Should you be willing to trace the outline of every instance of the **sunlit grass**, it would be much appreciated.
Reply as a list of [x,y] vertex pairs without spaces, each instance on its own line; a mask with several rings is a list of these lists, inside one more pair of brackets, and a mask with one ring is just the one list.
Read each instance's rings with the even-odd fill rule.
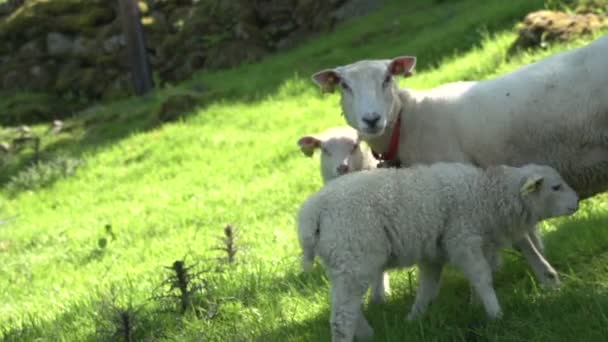
[[[564,49],[585,44],[590,38],[506,59],[506,51],[515,37],[511,26],[529,10],[542,7],[542,1],[456,1],[437,5],[421,0],[404,4],[393,0],[382,11],[341,26],[336,32],[313,38],[301,47],[234,70],[201,73],[189,82],[145,97],[104,105],[70,121],[74,129],[56,136],[45,136],[43,144],[45,161],[64,154],[84,161],[73,175],[60,177],[45,185],[10,190],[9,185],[26,165],[31,152],[27,152],[23,160],[11,162],[0,180],[5,185],[0,193],[0,330],[6,340],[52,340],[79,341],[100,339],[99,322],[108,320],[100,303],[118,293],[121,300],[140,307],[138,339],[153,336],[162,340],[197,341],[319,341],[328,339],[328,283],[320,266],[311,274],[300,273],[294,217],[301,202],[321,185],[317,158],[303,158],[295,144],[299,136],[342,124],[337,95],[321,95],[308,79],[311,72],[363,58],[386,58],[411,53],[419,57],[419,68],[415,76],[400,81],[404,87],[427,88],[451,81],[488,78]],[[484,325],[482,308],[468,305],[468,286],[459,273],[448,270],[439,301],[421,322],[405,323],[403,319],[413,296],[407,271],[392,272],[394,291],[387,304],[365,309],[381,341],[468,340],[478,334],[490,340],[598,340],[607,333],[605,312],[608,308],[607,207],[600,197],[587,201],[577,216],[545,223],[548,256],[563,275],[564,289],[556,292],[540,290],[519,254],[507,252],[504,268],[497,278],[497,288],[507,316],[501,322]],[[152,298],[168,271],[163,267],[183,258],[211,271],[206,274],[214,298],[221,302],[218,315],[208,319],[168,312]],[[153,115],[165,97],[184,91],[196,83],[208,87],[205,103],[181,122],[163,125],[154,124]],[[226,224],[233,224],[239,231],[237,264],[228,266],[216,260],[218,241]],[[47,127],[39,126],[34,130],[42,135]],[[115,238],[108,236],[106,225],[110,225]],[[480,326],[474,333],[468,327]]]

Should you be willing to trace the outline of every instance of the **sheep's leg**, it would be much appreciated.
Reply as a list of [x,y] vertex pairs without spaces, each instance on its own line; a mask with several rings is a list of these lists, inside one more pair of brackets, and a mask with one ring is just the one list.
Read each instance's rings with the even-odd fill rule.
[[544,255],[545,251],[544,245],[542,240],[540,236],[540,233],[536,226],[529,232],[529,234],[528,235],[532,243],[541,255]]
[[[497,272],[500,267],[502,263],[501,257],[497,249],[493,247],[485,249],[484,254],[492,271],[493,276]],[[471,283],[469,286],[470,289],[469,294],[469,303],[472,305],[476,305],[480,303],[480,299]]]
[[373,330],[366,320],[361,309],[362,298],[369,285],[356,278],[341,275],[332,278],[332,309],[330,322],[332,335],[332,342],[336,342],[340,341],[349,342],[353,341],[354,337],[367,339],[373,337]]
[[377,304],[383,302],[386,295],[390,295],[390,289],[389,276],[387,272],[383,272],[375,277],[371,289],[371,296],[370,301]]
[[438,296],[440,285],[440,281],[443,265],[439,264],[423,263],[418,263],[418,273],[419,283],[414,304],[407,316],[407,320],[413,320],[417,318],[425,312],[429,304]]
[[492,270],[491,266],[486,259],[481,248],[472,247],[462,250],[451,256],[452,262],[461,269],[472,285],[483,304],[489,318],[496,319],[502,317],[502,311],[498,302],[492,283]]
[[538,250],[529,235],[526,235],[525,237],[517,242],[516,246],[520,251],[531,267],[533,272],[542,284],[554,288],[559,287],[560,283],[559,275]]

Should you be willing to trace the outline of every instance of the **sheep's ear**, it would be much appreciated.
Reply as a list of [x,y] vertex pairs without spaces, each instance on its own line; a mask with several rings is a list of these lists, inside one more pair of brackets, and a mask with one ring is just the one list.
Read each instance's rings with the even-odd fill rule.
[[524,196],[535,192],[539,190],[542,184],[543,180],[543,176],[537,175],[533,175],[526,178],[520,190],[521,194]]
[[323,92],[327,92],[331,93],[335,90],[335,86],[340,82],[340,76],[336,71],[331,69],[326,69],[328,70],[323,70],[316,73],[312,76],[312,80],[321,88]]
[[391,75],[396,76],[402,76],[406,77],[411,76],[415,67],[416,63],[416,57],[412,56],[404,56],[398,57],[393,59],[389,64],[388,68]]
[[321,143],[322,142],[318,139],[314,137],[310,136],[304,136],[298,140],[298,144],[303,154],[311,158],[313,154],[315,149],[320,147]]

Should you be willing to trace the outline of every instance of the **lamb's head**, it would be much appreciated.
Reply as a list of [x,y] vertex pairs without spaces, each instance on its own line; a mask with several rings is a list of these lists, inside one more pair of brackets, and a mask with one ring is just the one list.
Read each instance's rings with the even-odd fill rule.
[[349,127],[334,127],[320,134],[304,136],[298,140],[298,144],[305,155],[311,157],[316,149],[321,149],[321,171],[324,182],[328,182],[330,180],[347,173],[362,170],[364,166],[364,152],[360,145],[360,140],[356,131]]
[[416,64],[416,57],[405,56],[396,58],[392,60],[364,60],[351,64],[321,71],[316,73],[312,77],[313,81],[325,91],[332,92],[337,85],[341,89],[341,107],[349,125],[362,133],[366,137],[375,137],[383,134],[388,124],[395,121],[400,107],[398,92],[398,86],[392,77],[400,75],[410,76]]
[[578,210],[578,206],[579,198],[576,192],[567,184],[556,170],[548,166],[532,164],[528,164],[519,169],[520,176],[519,181],[520,193],[530,212],[535,219],[541,220],[561,216],[571,215]]

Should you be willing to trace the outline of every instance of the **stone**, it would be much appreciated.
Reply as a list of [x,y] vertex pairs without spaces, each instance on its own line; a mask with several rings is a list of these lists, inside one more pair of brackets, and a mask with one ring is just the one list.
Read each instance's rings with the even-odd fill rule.
[[66,35],[61,33],[55,32],[51,32],[47,34],[46,40],[47,48],[47,52],[52,56],[63,56],[68,55],[72,51],[73,43],[72,39]]
[[510,53],[520,48],[541,47],[546,47],[547,44],[554,41],[559,41],[564,42],[596,31],[604,27],[608,26],[608,22],[602,17],[592,13],[580,14],[570,14],[558,11],[543,10],[529,13],[520,25],[518,38],[513,44],[510,49]]
[[119,34],[121,35],[115,35],[107,39],[103,42],[103,48],[106,53],[114,53],[120,50],[124,47],[126,46],[126,40],[124,36],[125,35]]
[[94,45],[92,41],[82,36],[78,36],[74,41],[73,44],[71,54],[77,57],[86,57],[90,56],[96,52],[92,50]]
[[38,65],[33,65],[29,70],[29,74],[31,77],[31,81],[32,89],[37,90],[46,90],[52,85],[53,79],[51,73],[42,66]]
[[164,100],[156,114],[156,119],[161,123],[177,121],[193,110],[199,103],[200,99],[198,95],[189,93],[182,94],[170,95],[168,98]]
[[45,56],[44,55],[44,42],[40,40],[33,40],[35,41],[30,41],[21,46],[18,53],[20,56],[28,58],[39,57]]

